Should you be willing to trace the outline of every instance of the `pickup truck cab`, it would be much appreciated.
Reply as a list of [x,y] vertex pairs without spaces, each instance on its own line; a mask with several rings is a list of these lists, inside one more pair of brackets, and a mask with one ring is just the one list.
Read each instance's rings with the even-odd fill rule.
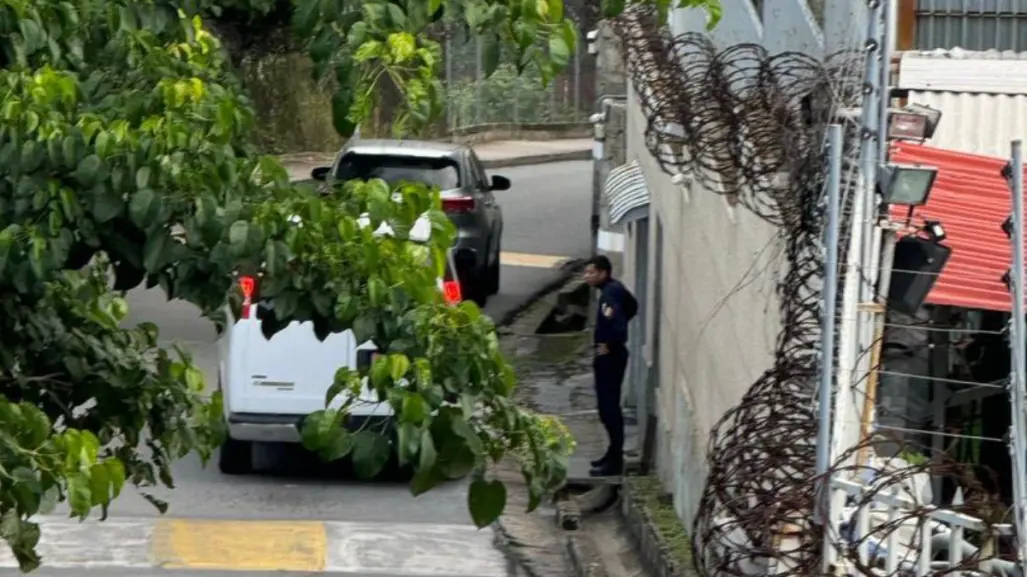
[[[351,331],[330,335],[323,342],[317,339],[311,322],[293,322],[267,340],[261,330],[261,318],[272,311],[267,304],[251,298],[259,294],[259,278],[243,276],[237,279],[245,300],[238,321],[223,332],[218,341],[218,384],[222,393],[228,437],[220,450],[218,462],[221,472],[227,474],[246,474],[253,469],[253,449],[255,443],[299,443],[302,424],[306,415],[325,408],[325,397],[337,371],[342,365],[354,369],[369,366],[376,351],[373,342],[358,343]],[[379,403],[374,392],[365,387],[358,402],[351,405],[348,426],[358,428],[369,420],[388,420],[393,413],[389,403]],[[461,291],[453,256],[450,250],[445,275],[437,280],[438,288],[450,303],[461,301]],[[427,219],[421,218],[410,233],[411,243],[426,243],[431,229]],[[386,225],[381,226],[375,234],[392,234]],[[345,399],[340,395],[333,404],[342,404]]]

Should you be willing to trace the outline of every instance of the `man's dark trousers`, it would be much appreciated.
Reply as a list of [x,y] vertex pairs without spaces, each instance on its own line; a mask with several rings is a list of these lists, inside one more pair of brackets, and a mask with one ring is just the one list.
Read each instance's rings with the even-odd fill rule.
[[624,423],[621,405],[621,393],[628,360],[628,352],[624,345],[611,347],[605,354],[597,354],[593,361],[594,378],[599,416],[609,438],[609,445],[603,460],[607,467],[619,468],[623,466]]

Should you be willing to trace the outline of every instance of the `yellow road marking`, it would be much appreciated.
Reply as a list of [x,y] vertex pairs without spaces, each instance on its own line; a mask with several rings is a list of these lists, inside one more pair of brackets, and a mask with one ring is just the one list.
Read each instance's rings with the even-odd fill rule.
[[500,256],[501,265],[508,266],[515,266],[541,268],[555,268],[568,261],[570,257],[546,255],[506,252],[502,252]]
[[316,521],[232,521],[189,519],[163,519],[157,524],[153,543],[155,560],[159,566],[172,569],[190,569],[319,572],[324,570],[326,555],[326,536],[324,524]]

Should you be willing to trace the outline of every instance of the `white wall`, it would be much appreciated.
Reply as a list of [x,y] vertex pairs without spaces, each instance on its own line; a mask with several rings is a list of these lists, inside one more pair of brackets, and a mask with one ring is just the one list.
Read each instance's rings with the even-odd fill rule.
[[[658,222],[662,224],[662,306],[654,306],[655,283],[650,281],[648,293],[649,330],[659,330],[659,358],[647,351],[647,362],[658,367],[657,411],[660,429],[657,433],[657,469],[665,487],[674,493],[677,512],[689,526],[704,487],[706,454],[711,428],[773,362],[773,350],[780,327],[775,284],[784,264],[776,229],[755,217],[743,207],[731,207],[724,198],[696,183],[687,189],[672,184],[645,148],[643,133],[645,124],[632,87],[628,90],[627,160],[637,159],[642,167],[651,193],[648,278],[654,279]],[[864,46],[865,0],[824,0],[824,24],[818,24],[805,0],[765,0],[762,15],[754,9],[751,0],[722,0],[723,19],[710,36],[721,49],[744,43],[761,43],[771,55],[786,51],[801,51],[818,57]],[[673,12],[670,24],[674,34],[706,31],[706,14],[699,9],[682,9]],[[628,237],[624,252],[627,275],[632,277],[639,264],[630,262],[637,239]]]
[[[764,45],[770,53],[797,51],[818,55],[828,54],[863,44],[864,28],[865,0],[824,0],[824,26],[818,23],[807,0],[763,0],[763,14],[758,13],[750,0],[722,0],[723,19],[711,33],[714,42],[723,47],[744,43],[756,43]],[[671,17],[671,27],[675,34],[706,31],[707,18],[705,12],[699,9],[677,9]]]
[[[656,220],[662,224],[664,245],[662,253],[662,307],[654,304],[655,287],[650,283],[647,309],[660,318],[650,317],[650,328],[659,325],[660,354],[656,406],[659,420],[657,468],[666,487],[674,491],[678,513],[689,523],[703,487],[705,450],[711,428],[727,409],[734,405],[759,375],[773,363],[772,350],[779,328],[774,282],[782,262],[775,229],[740,208],[731,207],[723,197],[694,185],[690,193],[673,184],[645,149],[643,134],[645,123],[633,92],[629,91],[628,156],[641,162],[652,196],[650,211],[650,279],[656,269]],[[638,265],[629,262],[636,239],[628,237],[624,263],[630,277]]]

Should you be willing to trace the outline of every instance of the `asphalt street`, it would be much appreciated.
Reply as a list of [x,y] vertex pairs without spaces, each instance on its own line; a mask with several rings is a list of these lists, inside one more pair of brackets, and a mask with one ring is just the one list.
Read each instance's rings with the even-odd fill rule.
[[[491,531],[470,532],[464,484],[454,482],[414,499],[401,481],[358,482],[336,468],[322,466],[300,451],[267,446],[257,453],[258,473],[234,478],[220,474],[213,462],[205,468],[193,457],[175,466],[176,489],[155,493],[171,505],[164,519],[139,496],[128,490],[110,510],[113,523],[97,526],[58,526],[44,533],[46,539],[56,538],[48,552],[75,550],[74,539],[84,540],[78,555],[48,567],[41,575],[60,577],[130,574],[140,577],[156,576],[171,571],[206,577],[221,577],[225,569],[248,569],[252,572],[368,574],[402,576],[500,577],[512,571],[493,549]],[[591,163],[565,162],[490,171],[511,178],[514,187],[497,194],[505,216],[501,293],[491,298],[485,312],[498,319],[558,277],[561,263],[590,254]],[[130,293],[131,321],[151,321],[159,327],[163,343],[179,343],[193,354],[210,384],[216,381],[215,331],[190,304],[166,301],[160,290],[139,290]],[[140,552],[165,548],[170,556],[156,570],[129,550],[119,552],[122,543],[135,539]],[[310,566],[302,549],[308,546],[325,549],[328,561]],[[242,543],[263,549],[235,564],[232,551]],[[18,573],[7,567],[6,551],[0,550],[0,577]]]

